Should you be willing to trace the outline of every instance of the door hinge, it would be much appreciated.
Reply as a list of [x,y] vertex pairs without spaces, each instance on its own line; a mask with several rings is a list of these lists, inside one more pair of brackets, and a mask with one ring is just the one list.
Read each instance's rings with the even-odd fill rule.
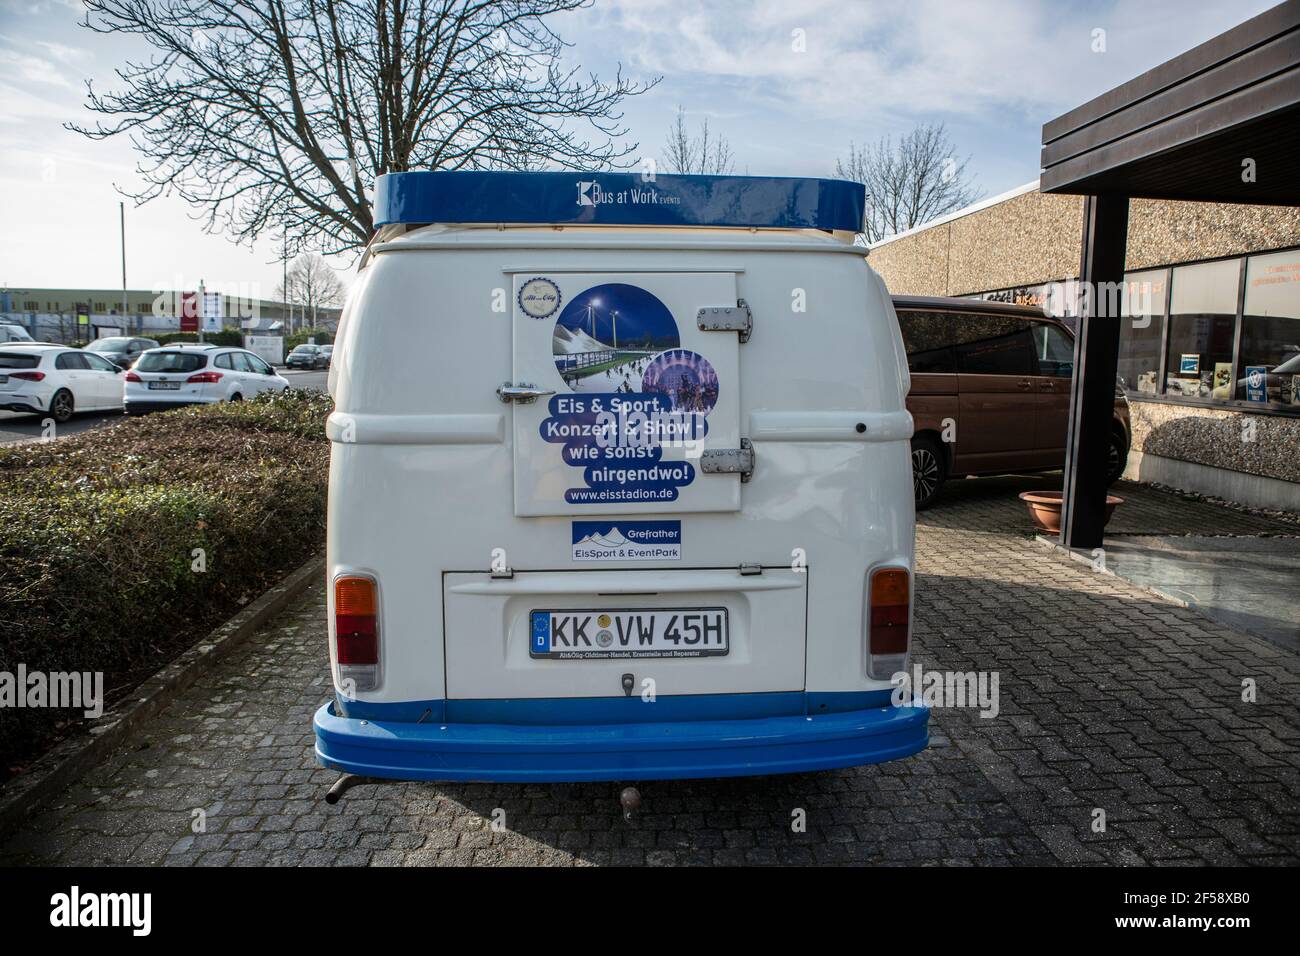
[[742,438],[738,449],[720,449],[703,451],[700,458],[700,472],[711,474],[740,474],[742,482],[749,482],[754,469],[755,456],[750,439]]
[[697,326],[702,331],[738,331],[740,343],[748,342],[752,332],[752,314],[745,300],[740,298],[735,306],[723,307],[703,307],[697,310]]

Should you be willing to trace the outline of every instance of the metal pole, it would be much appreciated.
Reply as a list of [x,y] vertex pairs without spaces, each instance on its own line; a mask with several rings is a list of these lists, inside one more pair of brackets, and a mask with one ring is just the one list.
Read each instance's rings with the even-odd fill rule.
[[1060,543],[1066,547],[1092,549],[1102,546],[1107,492],[1108,445],[1113,421],[1122,299],[1108,294],[1107,289],[1122,289],[1128,222],[1128,196],[1087,196],[1084,205],[1080,277],[1085,297],[1075,342],[1067,454],[1063,486]]
[[204,324],[205,300],[204,281],[200,279],[198,287],[198,341],[200,344],[204,343]]
[[123,332],[127,331],[126,325],[127,317],[127,289],[125,243],[125,226],[124,201],[119,202],[120,220],[121,255],[122,287],[122,314]]

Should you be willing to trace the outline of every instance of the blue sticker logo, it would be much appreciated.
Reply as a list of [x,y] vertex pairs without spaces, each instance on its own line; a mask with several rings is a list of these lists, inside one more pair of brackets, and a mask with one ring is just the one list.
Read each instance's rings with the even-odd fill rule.
[[1267,402],[1267,382],[1268,368],[1264,366],[1249,366],[1245,368],[1246,378],[1246,392],[1247,400],[1253,402]]
[[572,560],[579,561],[615,562],[626,561],[681,560],[682,523],[677,520],[613,520],[609,521],[572,521]]
[[532,611],[530,624],[531,628],[530,649],[533,654],[546,653],[550,651],[550,637],[549,614],[543,611]]

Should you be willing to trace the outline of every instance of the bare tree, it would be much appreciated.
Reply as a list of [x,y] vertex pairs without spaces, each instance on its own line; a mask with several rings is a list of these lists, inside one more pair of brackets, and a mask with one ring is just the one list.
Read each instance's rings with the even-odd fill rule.
[[313,328],[318,327],[318,311],[322,308],[341,306],[346,295],[346,288],[335,272],[319,254],[308,253],[301,256],[289,267],[285,279],[276,290],[284,303],[299,306],[303,321]]
[[533,169],[548,165],[574,169],[620,167],[639,144],[622,145],[621,101],[652,86],[625,79],[620,68],[609,83],[559,64],[566,44],[550,25],[552,16],[586,6],[591,0],[86,0],[85,27],[100,33],[135,33],[155,50],[147,62],[128,62],[116,71],[123,89],[101,94],[88,85],[88,109],[105,117],[91,127],[69,126],[95,139],[126,133],[142,158],[137,169],[147,186],[131,196],[140,202],[171,191],[203,210],[206,228],[249,241],[266,231],[284,232],[292,255],[307,249],[336,251],[364,244],[374,231],[368,193],[377,174],[414,169]]
[[916,127],[896,143],[891,137],[882,137],[874,146],[858,148],[851,144],[847,159],[836,161],[835,176],[865,183],[867,194],[863,231],[867,241],[872,242],[906,230],[971,203],[978,193],[966,176],[967,159],[959,159],[942,123]]
[[685,110],[679,105],[674,126],[670,129],[665,142],[663,161],[670,172],[681,174],[707,174],[726,175],[734,172],[735,163],[728,141],[721,136],[711,139],[707,117],[702,121],[698,133],[692,136],[687,127]]

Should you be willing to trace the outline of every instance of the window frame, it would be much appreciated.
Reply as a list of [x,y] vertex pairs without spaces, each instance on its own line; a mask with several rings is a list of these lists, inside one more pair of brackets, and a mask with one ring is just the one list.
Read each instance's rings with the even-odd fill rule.
[[[1236,261],[1239,267],[1235,314],[1233,318],[1232,349],[1233,382],[1241,377],[1240,363],[1249,259],[1283,253],[1300,253],[1300,244],[1231,255],[1129,268],[1125,268],[1125,282],[1129,273],[1163,271],[1166,277],[1163,310],[1159,315],[1153,314],[1152,319],[1160,322],[1160,344],[1157,393],[1153,394],[1125,390],[1127,401],[1185,406],[1300,419],[1300,406],[1270,401],[1253,402],[1233,397],[1229,399],[1211,399],[1169,395],[1166,391],[1168,371],[1168,353],[1174,270],[1180,267],[1198,265],[1211,262]],[[963,296],[963,298],[978,298],[1001,290],[991,290]]]

